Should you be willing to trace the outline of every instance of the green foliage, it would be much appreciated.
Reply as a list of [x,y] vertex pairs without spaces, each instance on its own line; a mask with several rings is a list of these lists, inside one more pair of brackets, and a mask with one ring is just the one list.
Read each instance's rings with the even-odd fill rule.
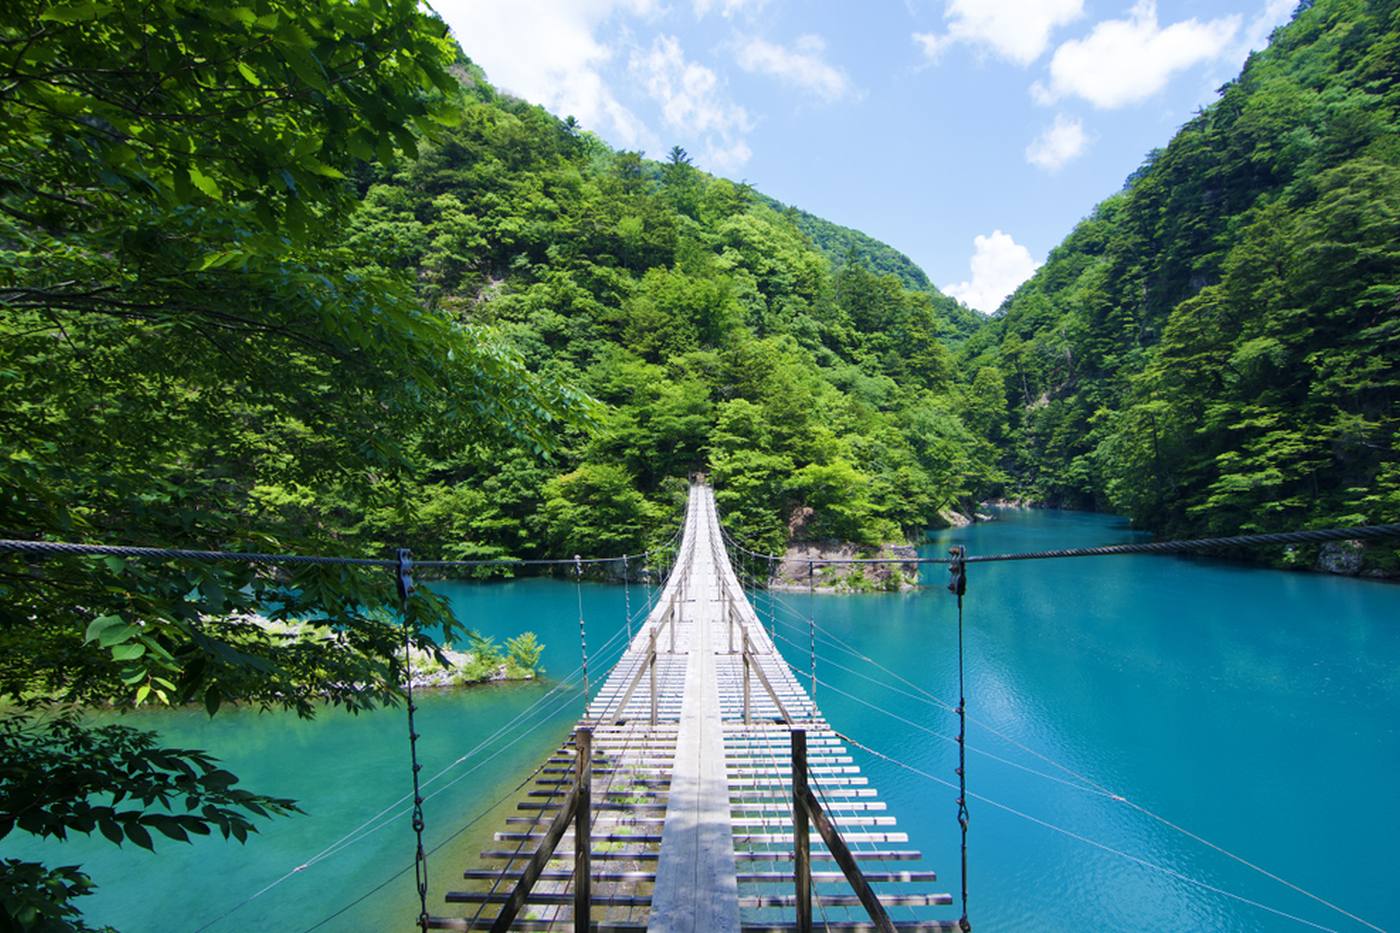
[[[533,458],[584,418],[586,403],[546,374],[533,373],[499,333],[419,298],[416,270],[379,265],[376,244],[343,236],[362,198],[358,179],[408,156],[463,113],[455,50],[437,19],[409,0],[370,3],[263,0],[248,6],[173,0],[142,5],[21,2],[7,6],[0,33],[6,91],[0,102],[0,147],[6,166],[0,204],[0,529],[7,536],[308,553],[379,554],[413,527],[409,493],[434,482],[439,451],[509,447]],[[296,569],[69,557],[32,560],[11,555],[0,561],[0,701],[17,704],[6,726],[0,813],[26,815],[3,828],[59,837],[74,829],[147,845],[151,829],[175,839],[213,827],[242,840],[255,819],[291,805],[241,791],[201,753],[157,748],[148,734],[45,719],[41,701],[113,705],[200,703],[212,714],[226,701],[312,713],[327,701],[356,711],[399,699],[403,638],[389,575],[334,567]],[[13,866],[0,897],[57,925],[82,887],[71,873]],[[423,246],[443,271],[460,242],[475,242],[451,202],[437,204],[445,228]],[[421,588],[409,606],[409,625],[459,635],[446,604]],[[423,525],[456,532],[429,496]],[[389,197],[365,208],[389,225],[399,206]],[[178,791],[197,811],[173,816],[165,806]],[[418,651],[437,653],[433,639],[417,635]],[[33,907],[50,891],[53,910]],[[406,234],[399,255],[418,247]]]
[[825,464],[809,464],[796,471],[784,486],[787,492],[814,510],[813,519],[805,530],[808,537],[847,540],[862,544],[875,545],[897,533],[897,529],[877,521],[877,508],[870,496],[871,479],[845,460],[839,458]]
[[507,640],[507,665],[513,676],[528,674],[533,676],[542,673],[539,664],[544,648],[533,632],[524,632]]
[[[351,242],[366,244],[366,274],[417,269],[416,291],[425,302],[505,336],[531,372],[585,389],[597,402],[592,430],[562,430],[553,462],[542,467],[479,445],[432,444],[432,480],[409,484],[395,504],[373,515],[375,528],[407,528],[426,549],[465,555],[604,554],[656,545],[674,528],[676,486],[696,470],[708,473],[734,530],[775,549],[785,546],[791,518],[811,506],[803,496],[823,493],[828,525],[861,540],[898,538],[934,522],[939,510],[971,499],[999,480],[988,439],[962,422],[968,410],[947,341],[966,331],[957,304],[925,288],[910,290],[875,257],[891,251],[849,230],[841,236],[865,250],[853,262],[836,262],[796,213],[780,208],[743,186],[705,175],[677,147],[661,164],[609,149],[536,108],[497,93],[479,76],[471,85],[459,124],[421,147],[420,157],[397,171],[373,170],[362,177],[365,204],[347,225]],[[843,461],[869,480],[863,487],[790,484],[797,470]]]
[[291,800],[257,795],[234,787],[238,778],[217,766],[215,758],[196,750],[158,748],[153,734],[121,725],[87,727],[70,714],[41,719],[11,713],[0,719],[0,749],[7,764],[0,774],[0,798],[7,802],[0,816],[0,840],[17,828],[39,837],[65,839],[70,832],[99,833],[117,845],[127,841],[145,849],[153,849],[152,830],[177,841],[189,841],[190,834],[207,835],[213,830],[243,843],[256,828],[249,817],[297,811]]
[[610,464],[584,464],[569,473],[551,480],[545,485],[542,515],[546,537],[554,547],[555,553],[580,554],[584,552],[608,554],[633,553],[640,549],[645,528],[653,517],[648,501],[635,489],[632,479],[623,467]]
[[[17,829],[42,838],[68,839],[70,833],[99,834],[118,846],[126,842],[153,851],[155,833],[183,843],[216,830],[225,838],[243,842],[257,829],[251,818],[299,811],[290,800],[259,795],[237,788],[237,778],[202,751],[158,747],[155,734],[120,725],[86,726],[72,713],[40,718],[13,711],[0,718],[0,802],[0,840]],[[92,880],[74,865],[52,869],[36,863],[7,859],[0,868],[0,899],[8,930],[87,930],[72,899],[92,893]]]
[[1021,492],[1054,503],[1104,506],[1128,513],[1137,523],[1175,535],[1398,521],[1393,464],[1400,453],[1400,96],[1400,12],[1392,1],[1322,0],[1306,6],[1209,106],[1052,252],[1046,264],[1009,302],[1003,317],[967,343],[967,360],[999,366],[1009,401],[1006,464]]
[[6,929],[36,933],[111,933],[112,927],[94,928],[83,922],[80,908],[72,902],[77,898],[90,895],[96,887],[88,876],[76,866],[48,868],[40,864],[5,858],[0,864],[0,908]]

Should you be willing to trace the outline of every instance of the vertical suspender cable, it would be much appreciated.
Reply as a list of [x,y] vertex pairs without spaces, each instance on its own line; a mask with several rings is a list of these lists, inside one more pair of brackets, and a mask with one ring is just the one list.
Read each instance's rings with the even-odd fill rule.
[[775,560],[771,555],[768,560],[769,570],[767,585],[770,617],[770,637],[776,646],[776,598],[773,589],[777,582]]
[[629,570],[628,556],[624,554],[622,558],[622,565],[623,571],[625,619],[628,643],[630,647],[632,635],[631,628],[630,593]]
[[412,650],[414,629],[409,612],[409,598],[414,586],[411,575],[412,563],[409,548],[400,548],[397,553],[397,573],[396,578],[404,637],[404,669],[413,792],[412,827],[416,837],[415,868],[416,886],[420,901],[419,927],[422,933],[428,933],[429,917],[426,906],[428,885],[427,860],[423,842],[424,824],[420,778],[421,765],[418,760],[415,716],[417,709],[414,698],[412,660]]
[[654,556],[649,549],[643,556],[641,576],[644,587],[645,599],[648,615],[653,604],[653,591],[652,564]]
[[810,673],[811,685],[810,694],[811,698],[815,704],[817,690],[816,651],[814,608],[815,576],[814,561],[809,560],[809,630],[810,652]]
[[962,914],[959,924],[964,933],[971,930],[967,908],[968,890],[967,833],[969,817],[966,801],[966,775],[965,771],[966,753],[966,709],[964,667],[963,597],[966,591],[966,547],[956,546],[949,550],[952,560],[949,566],[950,580],[947,588],[956,595],[957,603],[958,669],[959,699],[956,711],[959,719],[959,732],[957,738],[959,762],[956,771],[959,781],[959,795],[957,799],[957,818],[961,833],[961,892]]
[[582,601],[581,586],[582,564],[580,555],[576,554],[574,558],[576,591],[578,610],[582,666],[583,696],[584,711],[586,716],[589,695],[590,691],[588,669],[588,659],[585,622]]

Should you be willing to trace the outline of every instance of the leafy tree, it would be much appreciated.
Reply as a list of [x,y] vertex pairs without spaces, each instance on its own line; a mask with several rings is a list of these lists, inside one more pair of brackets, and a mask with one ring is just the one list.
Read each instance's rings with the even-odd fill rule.
[[[384,553],[360,533],[363,516],[399,505],[424,466],[421,438],[464,445],[507,439],[541,451],[579,407],[575,395],[529,373],[520,357],[484,327],[424,308],[408,265],[421,243],[408,236],[385,269],[338,233],[361,199],[354,177],[417,149],[422,134],[456,121],[463,108],[443,24],[412,2],[263,2],[251,7],[172,1],[151,5],[20,2],[0,21],[0,144],[8,179],[0,192],[0,528],[8,536],[274,551]],[[151,829],[176,840],[212,829],[243,841],[258,817],[292,811],[291,802],[243,791],[201,751],[159,748],[147,732],[85,725],[45,709],[50,700],[116,705],[200,702],[213,714],[225,702],[287,707],[309,716],[326,701],[357,710],[397,699],[402,679],[392,580],[328,567],[280,570],[257,566],[63,557],[40,560],[10,556],[0,562],[0,699],[12,707],[0,728],[0,837],[17,830],[61,839],[74,830],[151,846]],[[9,860],[0,879],[7,916],[25,927],[77,925],[71,899],[92,888],[80,871]],[[410,622],[461,635],[445,604],[421,589],[409,605]],[[383,190],[376,222],[412,225],[391,191]]]
[[545,501],[541,512],[547,537],[559,553],[579,553],[592,547],[600,547],[605,554],[635,553],[642,549],[644,530],[654,519],[646,500],[633,486],[631,478],[621,467],[605,464],[585,464],[569,473],[551,480],[545,485]]
[[[1396,146],[1400,101],[1393,78],[1400,42],[1394,3],[1321,0],[1303,6],[1223,92],[1072,233],[1009,302],[1003,316],[966,344],[967,360],[1001,367],[1008,376],[1007,430],[1014,487],[1043,501],[1119,508],[1144,527],[1184,535],[1395,521],[1392,465],[1398,440],[1400,296],[1400,150]],[[1371,547],[1367,560],[1394,567],[1396,553]]]

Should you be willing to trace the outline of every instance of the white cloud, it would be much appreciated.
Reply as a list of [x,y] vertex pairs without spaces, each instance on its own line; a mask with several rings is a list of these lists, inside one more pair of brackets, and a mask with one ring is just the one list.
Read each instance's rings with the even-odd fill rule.
[[1161,28],[1154,0],[1139,0],[1126,19],[1100,21],[1086,38],[1067,41],[1056,50],[1050,64],[1050,85],[1032,85],[1031,94],[1038,102],[1046,103],[1074,94],[1104,109],[1114,108],[1144,100],[1162,89],[1173,74],[1202,62],[1215,60],[1228,50],[1242,23],[1238,14],[1202,22],[1194,18]]
[[1025,156],[1028,162],[1053,173],[1081,154],[1087,146],[1088,140],[1081,120],[1057,114],[1053,124],[1047,127],[1026,149]]
[[1083,16],[1083,0],[947,0],[944,14],[948,27],[945,34],[916,33],[912,36],[930,60],[936,59],[950,45],[961,42],[989,49],[1004,59],[1026,66],[1038,58],[1047,48],[1052,30]]
[[974,253],[970,261],[971,280],[944,286],[941,291],[986,314],[996,311],[1004,299],[1031,276],[1039,266],[1025,247],[1016,243],[1012,237],[998,229],[987,235],[977,235],[974,240]]
[[828,100],[835,100],[845,95],[850,87],[845,73],[824,61],[825,42],[817,35],[805,35],[798,38],[791,49],[756,37],[749,39],[739,47],[736,60],[745,71],[771,75],[786,83],[817,94]]
[[746,162],[752,153],[742,137],[753,125],[745,108],[731,101],[722,92],[717,74],[706,66],[687,60],[678,40],[673,36],[658,36],[648,50],[634,50],[629,63],[629,71],[649,96],[659,104],[664,121],[669,128],[704,137],[706,147],[700,158],[708,166],[721,171],[732,171]]
[[434,5],[473,60],[484,68],[489,79],[504,90],[543,106],[559,115],[574,115],[586,128],[606,134],[617,144],[627,148],[656,144],[642,120],[619,101],[604,81],[600,68],[614,56],[616,50],[597,36],[601,26],[618,12],[645,14],[654,10],[654,0],[577,0],[563,4],[546,0],[511,0],[494,4],[472,0],[436,0]]
[[729,143],[710,141],[698,157],[701,163],[717,173],[732,174],[748,162],[752,155],[752,151],[744,139],[739,139]]
[[701,18],[716,10],[726,19],[732,18],[737,14],[742,13],[748,16],[755,14],[766,5],[767,0],[693,0],[692,6],[696,17]]
[[1298,4],[1298,0],[1266,0],[1264,7],[1251,21],[1244,31],[1238,57],[1242,61],[1253,51],[1259,51],[1265,48],[1274,29],[1289,22]]

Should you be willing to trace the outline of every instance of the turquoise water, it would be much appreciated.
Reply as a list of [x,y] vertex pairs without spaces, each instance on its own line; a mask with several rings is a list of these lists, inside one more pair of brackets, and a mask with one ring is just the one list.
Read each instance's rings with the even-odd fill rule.
[[[981,930],[1287,930],[1308,928],[1222,891],[1339,931],[1366,928],[1260,875],[989,732],[989,728],[1386,929],[1400,929],[1400,887],[1391,876],[1391,841],[1400,836],[1400,586],[1178,558],[1118,557],[971,566],[966,611],[971,791],[1025,815],[973,798],[969,842],[971,920]],[[329,713],[310,723],[279,715],[170,713],[126,717],[160,729],[171,743],[206,747],[225,759],[249,787],[299,798],[308,815],[268,822],[247,847],[215,840],[160,846],[157,856],[87,840],[43,849],[7,838],[5,855],[45,854],[58,863],[83,862],[102,888],[86,902],[90,918],[130,931],[192,930],[208,923],[321,851],[398,798],[407,786],[406,741],[401,710],[354,717]],[[811,606],[824,633],[857,647],[891,674],[842,654],[824,634],[819,639],[817,699],[836,728],[931,775],[954,781],[955,745],[928,733],[955,734],[956,718],[897,681],[896,674],[950,703],[956,700],[955,611],[949,594],[932,587],[919,593],[840,597],[781,594],[777,610],[779,644],[801,673],[809,668],[805,619]],[[429,786],[428,829],[433,908],[505,815],[492,811],[450,841],[448,837],[524,778],[580,711],[579,691],[547,683],[441,693],[422,701],[424,775],[435,775],[523,710],[534,730],[491,745]],[[287,878],[212,927],[216,930],[306,930],[411,863],[407,818],[394,810],[380,828]],[[546,644],[545,666],[557,678],[579,663],[576,593],[572,583],[527,581],[494,585],[446,584],[468,624],[501,637],[531,626]],[[958,850],[953,791],[858,750],[856,758],[949,891],[957,892]],[[1010,512],[997,522],[939,534],[929,554],[956,540],[981,553],[1126,541],[1133,536],[1112,518],[1065,512]],[[329,930],[411,929],[416,906],[411,871],[319,928]],[[595,683],[615,653],[624,617],[622,588],[587,584],[582,592]]]

